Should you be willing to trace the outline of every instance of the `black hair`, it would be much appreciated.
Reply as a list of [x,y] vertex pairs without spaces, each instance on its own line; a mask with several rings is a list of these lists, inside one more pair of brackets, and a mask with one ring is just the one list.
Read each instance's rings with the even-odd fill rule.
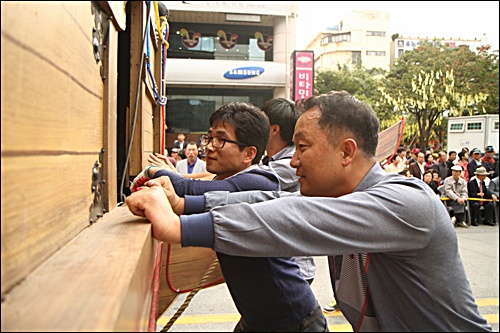
[[268,117],[270,125],[280,125],[280,138],[289,145],[293,145],[293,136],[295,128],[296,123],[298,118],[298,113],[295,108],[295,103],[292,101],[285,98],[277,98],[268,101],[263,105],[261,109],[265,112]]
[[319,126],[327,132],[330,140],[334,145],[338,143],[339,136],[338,131],[352,133],[359,149],[366,153],[368,157],[375,157],[378,143],[378,137],[380,124],[378,119],[371,106],[360,101],[346,91],[341,91],[331,91],[325,94],[310,97],[301,102],[301,107],[305,110],[309,110],[315,106],[319,107],[321,114],[320,118],[318,122]]
[[[257,153],[252,162],[252,164],[258,164],[265,151],[270,133],[270,125],[267,115],[259,108],[249,103],[243,102],[230,102],[217,109],[211,116],[209,122],[211,127],[216,123],[227,123],[233,125],[235,129],[236,140],[249,146],[253,146],[257,148]],[[240,146],[240,152],[246,147]]]

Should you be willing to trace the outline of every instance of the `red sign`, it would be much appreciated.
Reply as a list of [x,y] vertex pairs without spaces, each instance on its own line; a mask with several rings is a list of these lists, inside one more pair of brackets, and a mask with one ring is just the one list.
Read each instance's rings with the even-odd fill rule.
[[294,51],[291,56],[291,73],[290,98],[295,101],[308,97],[313,96],[314,80],[314,52],[305,50],[306,51]]

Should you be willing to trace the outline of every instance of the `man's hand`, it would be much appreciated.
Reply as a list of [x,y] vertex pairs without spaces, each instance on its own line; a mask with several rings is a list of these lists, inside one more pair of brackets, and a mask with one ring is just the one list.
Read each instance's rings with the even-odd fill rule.
[[[126,203],[132,213],[136,215],[148,218],[152,225],[153,237],[163,242],[181,244],[181,237],[180,218],[173,212],[168,200],[162,187],[157,183],[154,184],[151,184],[151,187],[146,187],[132,194],[126,198]],[[152,183],[155,181],[149,181]]]
[[154,154],[150,153],[148,159],[149,162],[153,164],[161,167],[176,173],[178,173],[175,167],[172,163],[167,156],[158,153]]
[[163,189],[164,192],[167,197],[171,207],[176,214],[180,215],[184,213],[185,200],[177,195],[175,191],[171,182],[170,178],[166,176],[161,176],[161,177],[148,181],[143,185],[148,186],[154,186],[159,184]]
[[131,184],[130,187],[131,192],[133,193],[141,189],[144,184],[153,177],[156,172],[157,171],[161,169],[161,168],[162,167],[150,165],[152,166],[149,166],[138,174],[134,179]]
[[456,200],[458,204],[462,204],[461,205],[465,203],[466,200],[463,198],[457,198],[457,200]]

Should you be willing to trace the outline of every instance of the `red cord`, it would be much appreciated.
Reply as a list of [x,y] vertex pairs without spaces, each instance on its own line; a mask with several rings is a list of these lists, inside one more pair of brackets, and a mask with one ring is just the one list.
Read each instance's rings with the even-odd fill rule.
[[153,280],[152,296],[151,303],[149,322],[148,328],[148,332],[156,332],[156,324],[158,317],[158,307],[160,279],[160,274],[162,263],[163,242],[158,242],[157,251],[156,263]]

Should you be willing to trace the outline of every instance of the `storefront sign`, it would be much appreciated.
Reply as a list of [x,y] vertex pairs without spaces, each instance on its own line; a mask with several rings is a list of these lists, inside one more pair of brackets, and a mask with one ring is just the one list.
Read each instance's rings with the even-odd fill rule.
[[264,68],[260,67],[242,67],[238,68],[232,69],[231,70],[224,73],[224,77],[228,79],[246,79],[254,77],[261,75],[264,71]]

